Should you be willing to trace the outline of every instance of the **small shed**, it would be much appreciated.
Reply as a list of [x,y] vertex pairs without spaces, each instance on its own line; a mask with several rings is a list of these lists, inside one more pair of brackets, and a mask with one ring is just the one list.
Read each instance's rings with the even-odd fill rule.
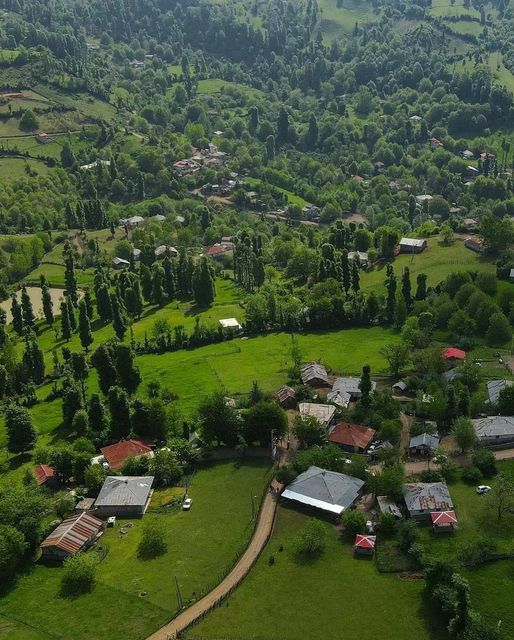
[[130,267],[130,263],[129,261],[119,257],[114,257],[111,262],[111,264],[113,268],[118,270],[125,269]]
[[392,387],[392,391],[397,395],[402,395],[406,392],[407,392],[409,387],[408,386],[407,382],[402,380],[399,380],[399,381],[393,384]]
[[402,514],[396,502],[387,496],[377,496],[377,502],[380,512],[381,513],[385,513],[393,515],[397,519],[402,519]]
[[326,369],[323,365],[316,363],[309,363],[301,367],[301,376],[303,384],[316,388],[329,386],[328,375]]
[[313,416],[320,424],[326,428],[330,425],[334,417],[336,409],[333,405],[303,402],[299,404],[299,412],[302,417]]
[[43,485],[51,487],[57,485],[57,478],[55,474],[55,470],[48,465],[44,464],[40,464],[35,467],[34,472],[35,477],[38,485]]
[[360,556],[371,556],[374,554],[376,542],[376,536],[372,535],[365,535],[357,534],[355,539],[354,546],[354,551],[355,555]]
[[410,455],[427,455],[434,451],[439,445],[439,437],[437,436],[426,433],[419,434],[421,435],[411,437],[409,443],[409,451]]
[[426,239],[422,239],[410,238],[403,237],[399,243],[399,249],[400,253],[420,253],[427,248],[427,243]]
[[458,528],[458,522],[454,511],[452,509],[451,511],[433,512],[430,513],[433,531],[437,533],[451,533]]
[[236,318],[227,318],[225,319],[219,319],[219,323],[223,329],[236,334],[242,332],[243,328],[242,327]]
[[453,347],[448,347],[443,349],[441,353],[442,358],[447,362],[451,364],[455,364],[466,361],[466,352],[461,349]]
[[296,394],[294,389],[287,385],[283,385],[276,393],[276,398],[279,404],[284,408],[292,408],[296,407]]
[[62,521],[46,539],[41,544],[42,558],[48,560],[63,560],[67,557],[81,551],[88,549],[103,532],[103,524],[101,520],[84,512],[72,516]]

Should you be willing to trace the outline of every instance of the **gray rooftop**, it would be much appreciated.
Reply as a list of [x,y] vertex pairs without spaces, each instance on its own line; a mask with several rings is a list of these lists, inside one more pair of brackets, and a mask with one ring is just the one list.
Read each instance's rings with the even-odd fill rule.
[[460,376],[461,372],[461,367],[456,367],[447,371],[442,374],[445,381],[449,383],[456,379]]
[[354,477],[339,473],[326,470],[312,465],[308,470],[298,476],[286,489],[282,494],[283,497],[336,514],[339,514],[352,505],[358,496],[360,489],[364,486],[364,481]]
[[[361,393],[359,386],[361,379],[358,377],[338,377],[334,382],[332,389],[334,392],[338,392],[341,394],[346,393],[351,396],[355,396],[360,397]],[[372,391],[376,390],[376,381],[371,382]]]
[[403,237],[400,241],[400,245],[416,247],[419,247],[424,246],[427,240],[421,239]]
[[410,438],[409,447],[411,448],[416,447],[420,447],[424,446],[432,450],[436,449],[439,444],[439,439],[437,436],[426,433],[424,433],[417,436]]
[[514,437],[514,416],[489,416],[487,417],[472,420],[476,433],[479,439],[486,438]]
[[105,481],[95,502],[95,507],[126,506],[145,506],[153,483],[154,477],[150,476],[145,477],[131,476],[108,476]]
[[351,399],[351,395],[345,391],[333,391],[328,392],[326,397],[328,401],[345,408],[347,408]]
[[323,365],[316,363],[305,364],[301,369],[301,373],[302,381],[305,385],[310,381],[316,379],[320,379],[328,384],[328,377],[326,369]]
[[453,503],[446,483],[442,482],[435,482],[433,483],[408,483],[403,485],[403,492],[404,498],[407,508],[410,512],[417,511],[438,511],[452,509]]
[[303,402],[298,405],[300,415],[303,417],[308,416],[314,416],[320,424],[327,426],[334,416],[336,409],[333,405]]
[[512,386],[514,383],[514,381],[508,380],[492,380],[487,382],[487,386],[489,402],[492,404],[496,404],[499,400],[500,392],[505,388]]

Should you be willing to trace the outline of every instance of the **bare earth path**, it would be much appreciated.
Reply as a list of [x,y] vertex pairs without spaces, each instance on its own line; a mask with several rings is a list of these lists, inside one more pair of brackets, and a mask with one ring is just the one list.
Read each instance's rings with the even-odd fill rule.
[[[219,585],[198,601],[183,611],[171,621],[150,636],[145,640],[167,640],[175,638],[214,606],[235,587],[241,582],[248,573],[264,548],[272,532],[275,516],[278,496],[281,485],[274,480],[271,485],[275,491],[268,491],[264,499],[259,513],[256,527],[248,547],[231,571]],[[282,461],[289,459],[297,447],[297,443],[292,441],[289,449],[282,449],[281,456]]]
[[[424,460],[414,461],[409,461],[405,463],[405,469],[406,475],[414,475],[426,470],[429,468],[428,462],[425,458]],[[495,458],[499,461],[504,460],[514,459],[514,451],[513,447],[512,448],[494,451]],[[470,454],[463,454],[452,459],[462,466],[470,463],[471,459]],[[432,462],[430,468],[437,468]]]

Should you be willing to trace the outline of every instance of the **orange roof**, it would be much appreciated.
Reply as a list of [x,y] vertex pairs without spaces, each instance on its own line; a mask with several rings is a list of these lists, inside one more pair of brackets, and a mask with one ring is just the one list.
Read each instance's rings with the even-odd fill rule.
[[330,433],[329,438],[330,442],[341,445],[345,445],[365,449],[369,444],[375,435],[376,431],[366,426],[345,422],[338,422]]
[[444,359],[453,359],[466,360],[466,352],[460,349],[452,347],[448,347],[442,350],[441,354]]
[[124,440],[112,445],[107,446],[100,449],[102,454],[112,470],[120,468],[127,459],[132,457],[136,457],[150,453],[152,450],[144,441],[133,439]]
[[79,551],[99,532],[102,527],[102,521],[95,517],[84,512],[79,514],[74,515],[60,523],[57,527],[40,545],[42,549],[51,547],[55,547],[69,554],[73,554]]
[[51,478],[55,476],[55,472],[53,468],[47,465],[43,464],[39,464],[34,470],[34,474],[38,485],[41,485],[47,482]]
[[431,512],[430,514],[433,525],[457,525],[457,519],[454,511],[445,511],[441,512]]
[[373,550],[375,548],[376,540],[376,536],[372,535],[363,535],[357,534],[355,540],[354,547],[358,548],[369,549]]

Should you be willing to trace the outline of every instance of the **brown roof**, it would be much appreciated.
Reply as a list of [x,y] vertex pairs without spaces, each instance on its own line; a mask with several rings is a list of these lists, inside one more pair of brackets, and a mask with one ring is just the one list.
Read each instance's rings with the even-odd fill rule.
[[350,446],[364,449],[369,445],[375,434],[375,430],[365,426],[346,422],[338,422],[330,433],[329,438],[330,442],[337,444]]
[[109,465],[110,469],[119,469],[128,458],[135,457],[151,453],[152,449],[143,440],[130,439],[128,440],[124,440],[112,445],[107,446],[100,449],[102,454]]
[[54,477],[55,472],[53,468],[45,464],[40,464],[35,467],[34,472],[38,486],[39,485],[45,484],[49,479]]
[[95,517],[84,512],[79,514],[74,515],[60,523],[57,527],[40,545],[42,549],[46,548],[55,547],[69,554],[73,554],[79,551],[99,532],[102,527],[102,521]]
[[276,396],[279,402],[283,402],[290,399],[295,399],[295,394],[296,396],[294,389],[293,389],[287,385],[284,385],[277,391]]

